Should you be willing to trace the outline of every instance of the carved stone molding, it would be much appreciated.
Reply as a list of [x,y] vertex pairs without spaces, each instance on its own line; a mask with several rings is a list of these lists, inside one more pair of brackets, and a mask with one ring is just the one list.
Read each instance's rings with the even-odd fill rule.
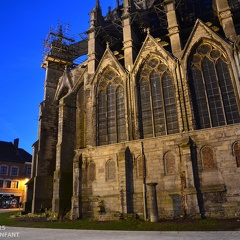
[[124,48],[131,47],[132,46],[132,42],[134,41],[130,40],[127,40],[129,41],[125,41],[123,42]]
[[225,19],[231,17],[232,17],[231,11],[229,10],[221,12],[220,11],[219,15],[221,19]]
[[173,35],[174,34],[179,33],[179,30],[178,26],[176,26],[174,27],[168,28],[169,34],[169,35]]

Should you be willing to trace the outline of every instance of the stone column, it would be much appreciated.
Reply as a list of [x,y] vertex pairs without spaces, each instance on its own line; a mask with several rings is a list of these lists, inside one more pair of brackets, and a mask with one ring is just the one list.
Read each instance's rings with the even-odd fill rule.
[[91,11],[90,16],[90,29],[89,27],[87,34],[88,32],[88,74],[92,75],[93,74],[94,74],[97,67],[99,61],[99,57],[103,55],[105,48],[104,50],[105,44],[104,47],[99,42],[98,40],[97,42],[97,35],[98,27],[103,25],[104,23],[102,15],[101,6],[100,8],[99,2],[96,2],[96,7]]
[[218,16],[220,22],[222,26],[226,37],[230,39],[230,40],[234,42],[235,41],[237,36],[233,21],[231,11],[227,0],[215,0],[215,6]]
[[76,140],[75,131],[75,121],[76,117],[75,102],[74,103],[75,97],[74,95],[67,95],[69,96],[59,100],[59,104],[58,109],[59,109],[58,128],[58,142],[56,146],[56,168],[54,172],[53,187],[52,210],[53,213],[61,214],[65,214],[71,208],[72,186],[73,160],[74,154],[75,138]]
[[147,183],[148,189],[150,193],[149,192],[150,202],[150,212],[149,210],[150,216],[150,221],[153,222],[158,222],[158,213],[157,202],[156,189],[156,185],[159,183]]
[[137,56],[138,52],[135,48],[136,45],[140,45],[139,40],[134,31],[132,27],[131,10],[134,1],[124,0],[123,5],[122,25],[123,27],[123,41],[124,57],[125,55],[124,61],[125,69],[126,69],[130,72],[131,72],[133,65],[134,62]]
[[167,12],[167,14],[166,12],[168,24],[169,38],[170,38],[172,51],[175,56],[179,57],[181,53],[181,40],[179,34],[179,28],[176,15],[175,9],[175,5],[174,1],[167,1],[165,0],[165,5]]
[[71,215],[71,219],[74,220],[81,218],[82,218],[82,153],[77,151],[73,161],[73,191],[72,202]]
[[[180,145],[181,157],[181,174],[182,196],[182,201],[183,211],[184,211],[186,215],[192,216],[198,214],[200,211],[199,201],[198,196],[198,192],[196,188],[196,184],[198,186],[197,182],[194,180],[198,179],[197,175],[196,162],[197,160],[195,155],[194,157],[193,151],[194,143],[191,138],[188,138],[183,140],[182,144]],[[194,165],[195,169],[192,169]]]

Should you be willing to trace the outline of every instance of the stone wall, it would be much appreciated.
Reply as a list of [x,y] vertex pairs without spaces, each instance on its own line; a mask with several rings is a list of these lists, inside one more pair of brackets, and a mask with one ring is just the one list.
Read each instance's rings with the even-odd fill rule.
[[[157,209],[160,218],[197,217],[233,217],[240,216],[239,205],[240,188],[237,180],[240,175],[240,169],[237,167],[235,158],[232,152],[232,146],[236,140],[240,140],[240,125],[219,127],[214,129],[194,131],[187,133],[149,139],[133,141],[124,143],[78,150],[82,157],[82,173],[83,177],[82,190],[79,195],[83,202],[82,207],[83,218],[87,217],[112,216],[113,218],[117,215],[134,213],[142,217],[144,216],[143,179],[141,164],[138,162],[143,159],[142,150],[143,145],[144,149],[146,164],[146,183],[156,183]],[[210,146],[213,150],[216,167],[212,169],[202,167],[202,162],[201,149],[205,146]],[[89,176],[88,167],[90,163],[95,163],[95,178],[89,181]],[[146,207],[149,219],[150,194],[147,188]],[[127,156],[131,153],[132,157],[132,164],[130,167],[125,164]],[[168,169],[168,165],[166,162],[171,158],[174,168]],[[109,171],[108,166],[108,161],[112,161],[115,165]],[[132,171],[132,178],[126,178],[126,171]],[[74,182],[78,181],[78,176],[74,175]],[[130,192],[128,186],[131,185]]]

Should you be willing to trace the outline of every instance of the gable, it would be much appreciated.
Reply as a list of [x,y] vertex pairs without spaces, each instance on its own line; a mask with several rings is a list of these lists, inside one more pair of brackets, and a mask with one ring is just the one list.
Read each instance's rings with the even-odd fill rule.
[[92,81],[92,84],[96,86],[98,81],[107,69],[111,69],[113,71],[120,77],[123,79],[126,77],[126,72],[122,66],[116,58],[113,53],[108,46],[103,55],[97,68]]
[[200,20],[198,19],[196,22],[194,27],[192,31],[186,44],[181,57],[181,61],[186,64],[188,58],[194,46],[202,42],[202,41],[206,41],[214,43],[220,48],[222,48],[223,51],[231,51],[232,48],[230,44],[227,42],[212,29],[205,24]]
[[148,34],[138,55],[134,64],[132,72],[134,76],[135,75],[136,75],[138,71],[144,63],[146,61],[150,58],[154,56],[155,56],[161,59],[162,62],[170,67],[174,67],[175,63],[175,62],[174,58],[170,55],[170,53],[163,48],[160,43],[156,40],[149,34]]

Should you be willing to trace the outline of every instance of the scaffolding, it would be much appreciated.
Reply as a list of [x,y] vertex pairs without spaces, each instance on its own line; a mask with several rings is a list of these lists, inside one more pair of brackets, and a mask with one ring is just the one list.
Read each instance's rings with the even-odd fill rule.
[[[134,4],[129,11],[129,16],[131,20],[131,26],[141,43],[143,42],[148,30],[151,34],[160,44],[168,49],[170,41],[168,34],[168,24],[165,0],[147,1],[141,0],[143,1],[134,1]],[[70,24],[63,24],[59,22],[55,30],[51,28],[44,42],[44,60],[46,63],[46,59],[55,59],[66,63],[70,67],[74,67],[76,60],[88,54],[88,31],[79,34],[81,40],[76,42],[74,38],[68,34],[70,28]],[[217,18],[212,11],[212,0],[175,0],[175,8],[178,20],[182,42],[184,44],[189,35],[196,20],[200,15],[202,21],[213,25],[218,23],[217,29],[221,28],[221,27]],[[113,50],[121,53],[123,49],[123,35],[122,16],[124,11],[123,6],[123,1],[117,0],[117,7],[113,10],[109,9],[109,11],[103,19],[104,20],[101,25],[95,27],[95,36],[101,45],[108,43]],[[228,0],[232,11],[235,9],[239,10],[240,5],[239,0]],[[235,17],[236,21],[240,18]],[[135,46],[140,48],[142,46]]]
[[69,24],[62,23],[58,22],[57,26],[55,29],[51,28],[50,29],[43,43],[44,48],[43,53],[43,62],[42,67],[45,68],[46,66],[46,61],[57,62],[65,65],[69,67],[73,67],[79,63],[77,60],[79,57],[87,54],[87,39],[85,38],[84,40],[76,42],[75,38],[69,34],[70,26]]

